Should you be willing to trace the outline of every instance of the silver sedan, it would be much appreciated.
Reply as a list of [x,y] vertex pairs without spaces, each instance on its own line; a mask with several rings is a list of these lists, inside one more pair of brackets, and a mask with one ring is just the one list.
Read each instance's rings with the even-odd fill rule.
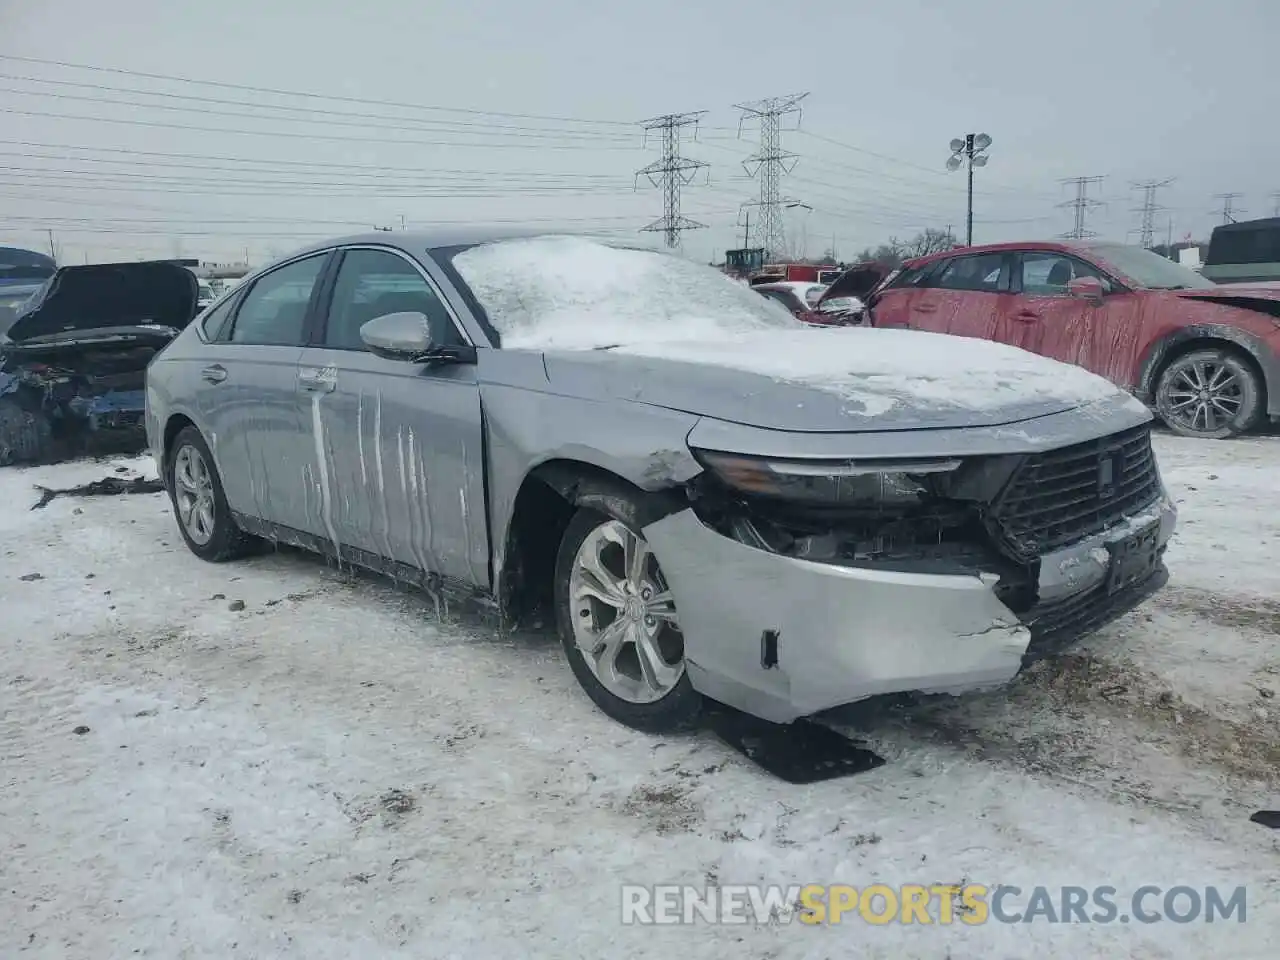
[[1166,580],[1163,553],[1176,520],[1149,445],[1150,413],[1135,400],[1088,372],[990,342],[907,331],[803,326],[776,303],[710,269],[667,254],[576,237],[384,232],[320,244],[258,271],[217,302],[158,355],[148,370],[146,428],[186,543],[200,558],[223,562],[271,541],[298,545],[420,585],[442,599],[478,601],[510,624],[552,612],[570,665],[587,694],[614,719],[644,730],[670,729],[693,722],[707,697],[779,723],[872,695],[902,691],[957,692],[1005,682],[1020,668],[1136,605]]

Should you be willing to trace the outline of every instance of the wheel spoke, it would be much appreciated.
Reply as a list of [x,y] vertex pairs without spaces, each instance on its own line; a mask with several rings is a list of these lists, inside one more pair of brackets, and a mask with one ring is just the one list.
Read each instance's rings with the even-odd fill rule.
[[673,624],[677,623],[674,599],[669,591],[664,591],[652,596],[646,603],[646,614],[657,619]]
[[1229,419],[1234,417],[1238,413],[1242,401],[1238,398],[1229,396],[1212,396],[1209,403],[1219,412]]
[[634,631],[636,650],[644,683],[655,693],[662,693],[671,687],[679,677],[680,669],[667,663],[653,637],[640,630]]
[[1235,375],[1225,366],[1219,366],[1214,371],[1207,385],[1207,389],[1211,391],[1216,391],[1224,389],[1229,385],[1235,381]]
[[1200,408],[1203,411],[1205,423],[1205,429],[1211,431],[1216,429],[1216,422],[1211,405],[1207,401],[1203,401]]
[[638,590],[643,579],[650,553],[646,543],[628,529],[624,537],[624,563],[627,577],[632,587]]
[[625,601],[625,594],[622,581],[604,566],[597,549],[592,549],[583,553],[578,562],[579,582],[574,595],[575,599],[580,599],[584,595],[590,596],[614,608],[621,609]]
[[621,647],[627,638],[628,622],[620,618],[615,620],[589,638],[590,645],[586,650],[594,660],[612,665],[616,660]]

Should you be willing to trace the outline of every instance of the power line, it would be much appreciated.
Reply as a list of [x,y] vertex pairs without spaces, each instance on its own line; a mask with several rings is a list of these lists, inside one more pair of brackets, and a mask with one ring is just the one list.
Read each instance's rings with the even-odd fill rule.
[[1076,189],[1076,199],[1059,204],[1058,207],[1069,207],[1074,209],[1074,228],[1069,232],[1060,236],[1065,238],[1079,240],[1097,235],[1086,229],[1086,217],[1088,210],[1101,206],[1101,202],[1088,197],[1088,189],[1090,185],[1102,183],[1105,178],[1101,176],[1087,176],[1063,179],[1061,183],[1074,185]]
[[1223,224],[1230,224],[1236,222],[1235,214],[1244,211],[1238,210],[1235,206],[1235,201],[1243,195],[1237,192],[1231,192],[1215,195],[1215,199],[1222,201],[1221,214],[1223,218]]
[[776,255],[782,252],[785,242],[780,185],[782,174],[791,172],[799,158],[796,154],[783,151],[782,145],[782,117],[792,114],[801,115],[800,102],[809,94],[801,93],[740,104],[736,108],[742,111],[739,127],[748,119],[758,120],[760,133],[760,149],[742,163],[749,175],[759,179],[759,200],[742,206],[758,208],[754,232],[756,246],[764,248],[768,255]]
[[299,91],[199,79],[63,61],[0,53],[0,60],[28,63],[145,79],[247,92],[325,100],[367,106],[390,107],[464,115],[501,117],[510,119],[533,120],[631,128],[633,125],[625,121],[593,119],[506,112],[410,103]]
[[1154,245],[1154,226],[1156,213],[1167,209],[1156,204],[1156,194],[1158,189],[1173,182],[1173,178],[1167,178],[1160,180],[1149,180],[1132,183],[1133,188],[1143,190],[1144,194],[1142,206],[1136,212],[1141,214],[1140,233],[1140,245],[1145,249],[1151,250]]
[[680,247],[682,231],[705,228],[704,224],[681,215],[681,188],[690,183],[698,170],[709,168],[706,162],[682,157],[680,147],[684,128],[692,128],[696,137],[697,122],[707,111],[697,111],[678,114],[669,114],[643,121],[641,125],[646,132],[662,131],[662,158],[637,171],[636,177],[644,176],[655,186],[661,185],[664,195],[664,215],[643,228],[641,232],[663,232],[667,248]]

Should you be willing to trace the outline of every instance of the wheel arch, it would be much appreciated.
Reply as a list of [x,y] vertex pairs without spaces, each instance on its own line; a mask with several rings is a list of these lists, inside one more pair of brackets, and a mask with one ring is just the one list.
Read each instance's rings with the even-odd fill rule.
[[1170,364],[1179,358],[1196,350],[1215,347],[1229,349],[1247,362],[1258,375],[1263,392],[1263,404],[1268,414],[1274,416],[1280,413],[1280,361],[1268,345],[1260,338],[1234,327],[1215,324],[1197,324],[1178,329],[1150,346],[1141,366],[1136,392],[1143,401],[1153,405],[1160,377]]
[[638,505],[641,511],[638,521],[644,526],[689,504],[682,483],[648,490],[622,475],[589,461],[561,457],[542,461],[527,471],[516,493],[506,531],[496,587],[504,620],[515,625],[545,610],[550,613],[551,590],[557,549],[576,510],[586,507],[617,515],[621,503]]
[[157,463],[157,468],[162,482],[168,487],[169,463],[174,442],[181,431],[188,427],[199,429],[192,419],[182,413],[174,413],[169,416],[164,425],[161,449],[163,462]]

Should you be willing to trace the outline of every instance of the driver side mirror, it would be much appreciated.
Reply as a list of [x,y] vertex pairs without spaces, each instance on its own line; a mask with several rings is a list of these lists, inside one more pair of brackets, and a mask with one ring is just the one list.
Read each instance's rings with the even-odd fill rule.
[[1102,281],[1095,277],[1079,277],[1069,281],[1065,289],[1070,297],[1093,301],[1101,301],[1104,293],[1104,287]]
[[429,353],[432,346],[428,317],[420,312],[399,312],[379,316],[363,324],[360,329],[360,338],[374,355],[392,360],[412,361]]
[[475,347],[438,345],[432,339],[429,319],[424,313],[409,311],[382,315],[367,322],[360,327],[360,337],[371,353],[384,359],[416,363],[425,363],[435,361],[476,362]]

